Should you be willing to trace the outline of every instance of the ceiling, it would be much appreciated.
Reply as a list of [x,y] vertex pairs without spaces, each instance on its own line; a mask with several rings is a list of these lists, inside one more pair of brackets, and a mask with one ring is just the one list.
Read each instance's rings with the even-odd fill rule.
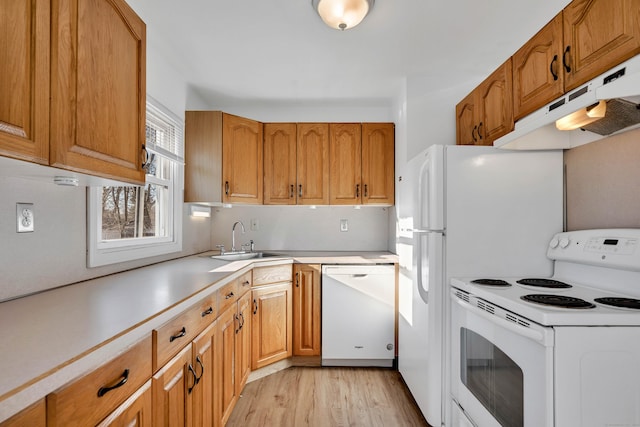
[[389,106],[411,79],[420,79],[423,90],[434,90],[461,85],[473,87],[505,60],[567,4],[568,0],[384,0],[377,0],[371,12],[359,26],[343,32],[326,27],[307,0],[127,0],[147,24],[148,51],[158,50],[172,58],[172,62],[191,87],[206,101],[213,104],[224,102],[322,103],[333,104],[360,102]]

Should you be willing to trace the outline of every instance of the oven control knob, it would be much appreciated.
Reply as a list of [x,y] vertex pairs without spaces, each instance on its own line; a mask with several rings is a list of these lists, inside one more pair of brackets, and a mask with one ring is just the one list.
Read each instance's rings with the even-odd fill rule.
[[554,249],[557,248],[558,244],[559,244],[559,240],[558,239],[554,237],[550,242],[549,244],[550,248]]
[[562,237],[559,242],[559,246],[564,249],[565,248],[569,245],[569,239],[565,237]]

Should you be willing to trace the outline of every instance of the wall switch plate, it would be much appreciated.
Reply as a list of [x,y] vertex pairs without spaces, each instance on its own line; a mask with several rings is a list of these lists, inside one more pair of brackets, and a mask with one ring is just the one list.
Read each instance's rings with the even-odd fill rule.
[[347,232],[348,230],[348,220],[346,219],[341,219],[340,222],[340,231],[343,232]]
[[17,203],[16,206],[17,228],[17,233],[30,232],[34,232],[34,212],[32,203]]

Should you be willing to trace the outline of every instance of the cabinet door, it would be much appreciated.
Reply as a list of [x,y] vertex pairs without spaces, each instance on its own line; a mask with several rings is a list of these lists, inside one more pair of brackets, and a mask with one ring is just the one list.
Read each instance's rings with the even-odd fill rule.
[[222,131],[223,113],[219,111],[185,111],[185,179],[184,202],[222,202]]
[[361,204],[362,196],[362,144],[361,125],[356,123],[331,123],[329,127],[330,187],[330,204],[337,205],[348,205]]
[[394,123],[362,123],[362,204],[369,204],[394,205],[395,162]]
[[478,124],[478,133],[480,136],[481,145],[486,145],[491,146],[494,140],[512,131],[514,126],[513,115],[512,66],[511,58],[491,74],[478,88],[480,120]]
[[237,306],[234,304],[223,311],[218,318],[218,345],[216,350],[220,356],[220,376],[218,380],[218,388],[220,392],[217,397],[220,407],[220,425],[225,425],[230,415],[237,400],[238,396],[236,389],[235,343]]
[[49,1],[43,0],[32,1],[26,0],[0,0],[0,86],[0,151],[0,155],[12,157],[48,165],[49,141],[49,37],[50,16]]
[[243,296],[239,298],[237,305],[238,306],[235,349],[235,362],[237,367],[235,384],[237,396],[239,396],[249,376],[251,368],[251,292],[246,292]]
[[564,94],[564,75],[562,61],[562,13],[560,13],[513,55],[513,98],[514,120],[517,120],[536,110],[560,96]]
[[253,120],[227,114],[223,114],[223,147],[222,151],[223,159],[222,171],[223,175],[223,200],[228,203],[262,204],[263,198],[263,128],[261,123]]
[[477,116],[476,109],[476,97],[475,90],[469,94],[461,101],[456,106],[456,141],[457,145],[474,145],[478,142],[477,125],[476,120]]
[[321,353],[320,341],[321,333],[321,308],[320,265],[314,265],[294,264],[294,271],[293,304],[293,323],[292,327],[293,335],[293,356],[319,356]]
[[264,204],[273,204],[292,205],[296,204],[297,185],[296,178],[296,147],[297,129],[295,123],[266,123],[264,127]]
[[259,287],[252,289],[253,306],[251,328],[252,339],[251,344],[252,353],[251,364],[251,369],[257,369],[292,356],[292,287],[291,282],[278,284]]
[[52,0],[51,89],[51,124],[50,165],[62,168],[138,184],[144,183],[145,175],[142,165],[144,157],[146,102],[145,70],[146,58],[146,28],[144,23],[123,0]]
[[297,128],[297,194],[298,204],[307,205],[314,205],[329,204],[329,126],[325,123],[298,123]]
[[156,373],[152,378],[153,408],[154,418],[153,423],[154,427],[180,427],[191,426],[192,420],[192,396],[190,389],[194,384],[195,376],[191,362],[192,358],[192,345],[188,345]]
[[566,92],[598,75],[640,52],[640,0],[574,0],[563,10],[564,26],[564,61],[567,65],[565,86]]
[[216,386],[219,374],[219,358],[220,354],[216,351],[218,326],[215,321],[202,332],[193,340],[193,357],[192,365],[197,377],[196,385],[193,388],[192,392],[193,410],[193,421],[192,425],[195,427],[210,427],[214,424],[214,420],[219,419],[219,400],[214,398],[219,392]]
[[153,427],[152,416],[152,398],[151,379],[137,391],[113,412],[95,427]]

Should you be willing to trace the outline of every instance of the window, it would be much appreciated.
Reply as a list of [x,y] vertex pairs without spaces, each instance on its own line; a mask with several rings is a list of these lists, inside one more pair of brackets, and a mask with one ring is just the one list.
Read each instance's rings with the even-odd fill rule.
[[88,266],[93,267],[182,251],[182,235],[183,153],[183,122],[154,100],[148,97],[146,116],[146,147],[148,155],[145,186],[118,186],[90,187],[88,197],[89,237]]

